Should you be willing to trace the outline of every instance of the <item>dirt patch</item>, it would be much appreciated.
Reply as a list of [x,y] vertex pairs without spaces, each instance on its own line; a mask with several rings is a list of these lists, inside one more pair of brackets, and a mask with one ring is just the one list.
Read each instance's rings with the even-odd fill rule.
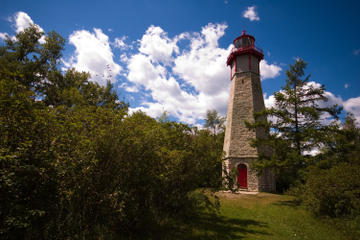
[[215,195],[221,198],[233,199],[246,198],[274,198],[276,195],[268,193],[258,192],[248,192],[242,191],[233,193],[229,191],[219,191],[215,193]]

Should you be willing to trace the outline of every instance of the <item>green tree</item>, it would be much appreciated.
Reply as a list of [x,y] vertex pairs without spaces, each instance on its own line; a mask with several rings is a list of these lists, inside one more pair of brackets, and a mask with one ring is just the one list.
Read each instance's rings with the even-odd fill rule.
[[194,213],[195,203],[191,193],[200,186],[213,185],[215,168],[221,154],[220,134],[212,136],[210,131],[204,130],[197,132],[185,124],[168,121],[157,121],[141,112],[128,115],[127,105],[120,101],[110,84],[104,87],[90,81],[88,73],[79,73],[72,68],[64,73],[59,70],[58,64],[63,42],[61,37],[54,33],[46,35],[44,44],[40,44],[39,40],[44,35],[34,25],[17,35],[17,41],[8,40],[0,51],[0,239],[119,239],[150,238],[160,228],[177,222],[181,219]]
[[204,126],[205,128],[212,129],[213,133],[213,135],[216,135],[217,131],[222,130],[224,130],[224,126],[225,118],[222,117],[217,114],[219,113],[215,110],[207,110],[205,122]]
[[355,117],[350,113],[348,113],[344,124],[334,124],[331,130],[324,140],[324,146],[321,153],[314,158],[314,164],[310,167],[305,179],[306,181],[302,190],[298,195],[308,209],[317,215],[327,215],[333,217],[346,217],[355,218],[359,216],[360,212],[360,183],[359,179],[360,169],[360,129],[357,127]]
[[322,138],[329,130],[328,126],[323,125],[320,118],[326,113],[336,118],[342,109],[336,105],[329,107],[322,107],[321,103],[327,102],[324,86],[317,87],[309,82],[310,75],[305,75],[305,69],[307,65],[302,59],[297,59],[294,65],[290,65],[290,69],[286,71],[287,78],[286,84],[280,91],[275,93],[275,106],[265,110],[260,113],[254,113],[257,120],[255,124],[246,123],[250,128],[265,127],[270,134],[265,139],[258,139],[254,141],[254,145],[264,149],[271,149],[271,151],[263,152],[259,160],[256,165],[260,170],[264,167],[276,167],[277,171],[278,189],[283,190],[287,188],[298,180],[301,173],[308,165],[309,157],[306,153],[322,145]]
[[[0,46],[0,223],[0,239],[50,239],[50,233],[54,233],[58,226],[62,226],[69,215],[64,215],[63,210],[69,197],[79,183],[85,180],[71,174],[79,169],[85,170],[95,161],[90,154],[94,152],[89,144],[90,136],[89,130],[91,125],[81,124],[89,122],[77,117],[79,112],[69,111],[69,107],[85,105],[90,107],[85,110],[94,114],[97,107],[108,108],[123,117],[126,112],[126,105],[117,100],[117,96],[111,89],[111,84],[104,88],[95,84],[87,83],[88,74],[80,73],[70,70],[63,75],[58,69],[64,42],[63,38],[54,32],[44,35],[36,26],[32,26],[16,35],[16,40],[7,39],[4,46]],[[66,176],[71,176],[72,188],[66,188],[67,184]],[[45,43],[39,43],[41,36],[45,36]],[[54,88],[50,83],[56,83]],[[94,95],[96,100],[91,102]],[[81,199],[87,198],[82,194]],[[65,165],[66,160],[70,165]]]

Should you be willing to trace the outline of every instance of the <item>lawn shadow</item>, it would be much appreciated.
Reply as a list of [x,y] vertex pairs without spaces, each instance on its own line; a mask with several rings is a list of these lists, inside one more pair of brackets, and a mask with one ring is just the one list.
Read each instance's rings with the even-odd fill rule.
[[166,239],[195,239],[199,240],[216,239],[242,239],[248,234],[270,235],[265,231],[268,226],[264,223],[257,221],[248,219],[244,219],[230,218],[222,216],[212,213],[203,213],[194,218],[190,219],[186,221],[182,227],[173,228],[171,232],[171,236],[166,237]]
[[278,201],[271,204],[275,205],[280,206],[297,207],[300,206],[300,201],[295,199],[291,200],[286,200]]

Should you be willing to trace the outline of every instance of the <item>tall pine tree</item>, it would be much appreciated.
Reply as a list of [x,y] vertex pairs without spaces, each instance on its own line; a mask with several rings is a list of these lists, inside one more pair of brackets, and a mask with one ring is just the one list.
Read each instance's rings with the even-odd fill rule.
[[260,113],[256,113],[255,117],[259,120],[254,124],[247,123],[248,127],[253,128],[266,126],[269,131],[267,138],[254,140],[254,146],[262,146],[262,149],[271,149],[270,153],[260,153],[260,158],[256,165],[260,170],[266,167],[277,167],[278,190],[283,190],[287,188],[298,180],[301,172],[308,164],[308,154],[321,146],[321,135],[327,131],[327,126],[321,123],[322,118],[329,115],[335,118],[341,112],[341,108],[336,105],[329,107],[322,107],[323,103],[328,100],[325,95],[325,89],[323,85],[319,87],[309,82],[310,76],[305,74],[305,69],[308,64],[301,59],[297,59],[294,65],[290,65],[290,68],[286,72],[287,77],[285,86],[278,92],[274,94],[276,104]]

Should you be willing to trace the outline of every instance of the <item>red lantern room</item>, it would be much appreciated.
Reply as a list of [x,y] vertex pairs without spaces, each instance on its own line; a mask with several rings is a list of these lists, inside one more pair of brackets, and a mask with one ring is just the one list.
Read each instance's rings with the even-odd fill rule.
[[253,36],[246,34],[244,29],[241,36],[237,37],[233,42],[234,46],[227,60],[227,65],[231,67],[231,78],[235,73],[248,72],[252,72],[260,75],[259,68],[259,62],[264,58],[263,51],[259,48],[255,46],[255,39]]

